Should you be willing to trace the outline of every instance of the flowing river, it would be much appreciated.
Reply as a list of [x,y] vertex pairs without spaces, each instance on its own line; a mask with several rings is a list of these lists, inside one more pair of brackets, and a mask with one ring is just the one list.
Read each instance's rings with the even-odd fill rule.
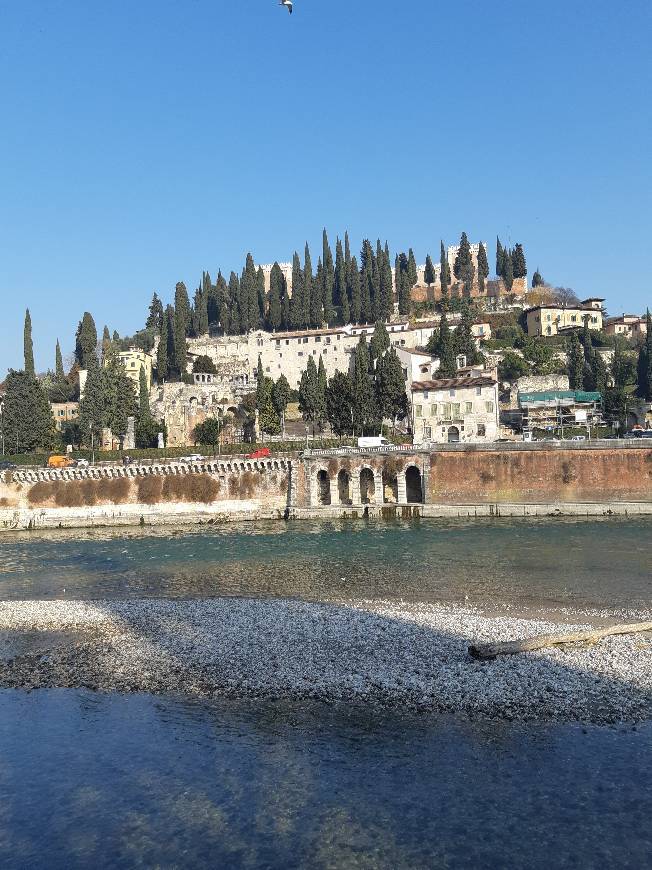
[[[201,700],[58,689],[33,691],[0,690],[0,866],[4,868],[168,867],[367,868],[496,867],[645,867],[652,856],[652,788],[647,772],[652,765],[652,725],[589,726],[464,719],[313,703]],[[101,530],[4,535],[0,539],[0,599],[107,599],[145,597],[277,596],[324,600],[366,597],[461,602],[526,611],[569,607],[652,608],[652,579],[649,567],[652,519],[425,521],[410,523],[269,523],[182,530]]]

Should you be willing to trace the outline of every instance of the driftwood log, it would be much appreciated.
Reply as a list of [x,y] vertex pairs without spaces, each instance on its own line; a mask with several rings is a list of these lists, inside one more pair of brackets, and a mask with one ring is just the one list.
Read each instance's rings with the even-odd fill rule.
[[469,654],[475,659],[493,659],[500,655],[508,655],[526,652],[561,644],[580,642],[594,642],[606,636],[652,631],[652,622],[640,622],[642,623],[622,624],[604,628],[587,630],[562,634],[548,634],[520,640],[473,645],[469,646]]

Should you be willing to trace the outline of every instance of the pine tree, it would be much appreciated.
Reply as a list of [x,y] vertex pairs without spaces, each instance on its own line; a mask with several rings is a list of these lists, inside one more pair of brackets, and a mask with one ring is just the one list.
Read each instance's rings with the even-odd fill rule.
[[277,330],[281,327],[282,317],[281,300],[283,293],[283,275],[278,262],[274,262],[270,274],[270,286],[268,308],[268,321],[269,328],[273,331]]
[[323,269],[323,317],[325,322],[329,325],[333,323],[335,319],[335,272],[332,253],[325,227],[323,233],[323,257],[322,261]]
[[29,375],[33,377],[35,376],[35,367],[33,349],[31,316],[28,308],[26,309],[24,321],[24,371]]
[[111,337],[109,329],[106,324],[103,329],[102,344],[102,361],[103,365],[109,354],[112,343]]
[[467,295],[469,294],[473,283],[475,273],[470,246],[466,233],[464,231],[461,236],[458,252],[455,259],[453,271],[457,280],[463,283]]
[[63,364],[62,355],[58,338],[57,337],[55,352],[55,381],[59,383],[65,381],[65,374]]
[[319,393],[318,372],[313,357],[309,356],[307,364],[307,368],[302,374],[300,381],[299,392],[299,409],[303,416],[304,420],[313,422],[318,419],[319,403]]
[[455,353],[454,338],[450,330],[445,309],[441,316],[439,329],[431,338],[426,346],[426,350],[440,359],[440,365],[436,375],[442,377],[455,377],[457,370],[456,357]]
[[258,328],[263,329],[266,319],[266,296],[264,272],[261,267],[258,267],[256,274],[256,284],[258,316]]
[[532,287],[533,289],[544,285],[545,283],[543,278],[537,266],[537,268],[532,278]]
[[513,272],[511,251],[510,252],[505,249],[503,251],[503,262],[501,275],[508,290],[511,291],[513,283]]
[[246,331],[241,321],[240,306],[240,281],[237,273],[231,270],[228,286],[228,296],[229,312],[228,316],[229,334],[234,335],[241,334]]
[[523,248],[521,244],[517,242],[511,256],[513,278],[519,278],[526,277],[527,273],[526,261]]
[[407,274],[409,287],[408,288],[410,291],[418,282],[418,278],[417,267],[414,253],[411,247],[408,252],[407,261]]
[[186,338],[189,327],[189,319],[190,315],[189,302],[186,288],[182,281],[176,284],[175,293],[174,318],[174,338],[175,360],[174,368],[182,380],[186,373],[187,365],[187,347]]
[[372,362],[380,359],[389,348],[391,343],[388,331],[382,321],[377,321],[374,330],[369,347],[370,358]]
[[424,280],[427,285],[431,285],[435,283],[435,272],[432,260],[429,254],[426,256],[426,260],[424,274]]
[[363,323],[368,323],[372,320],[373,310],[373,261],[374,257],[370,242],[365,239],[361,252],[360,283],[361,311],[360,315]]
[[326,419],[326,398],[327,380],[324,363],[320,353],[317,375],[317,419],[321,426]]
[[647,331],[645,340],[639,351],[637,367],[637,392],[638,396],[648,401],[652,400],[652,318],[648,309],[646,313],[646,327]]
[[316,275],[312,284],[310,320],[311,328],[319,328],[323,325],[324,315],[323,307],[324,291],[324,272],[321,257],[319,257]]
[[273,385],[271,393],[271,401],[278,418],[282,421],[284,430],[285,415],[290,396],[290,386],[285,376],[281,375]]
[[75,357],[80,368],[88,370],[98,364],[97,355],[97,330],[92,315],[88,312],[84,312],[82,319],[77,327],[75,347]]
[[355,255],[351,259],[349,274],[349,285],[350,307],[350,319],[352,323],[357,324],[361,323],[362,311],[362,304],[361,281],[360,273],[358,269],[357,261]]
[[411,295],[411,291],[413,287],[410,271],[409,257],[402,253],[396,258],[395,265],[395,275],[396,291],[398,298],[399,314],[406,315],[410,313]]
[[145,326],[146,328],[158,331],[160,328],[163,315],[163,305],[156,292],[154,292],[149,308],[149,311]]
[[54,438],[54,426],[51,409],[43,386],[34,375],[27,372],[10,369],[6,378],[2,420],[5,449],[8,453],[21,453],[51,448]]
[[340,307],[341,315],[341,322],[345,325],[350,321],[350,307],[347,289],[346,265],[341,241],[338,237],[336,244],[336,254],[334,280],[334,290],[335,304]]
[[380,318],[386,321],[390,321],[394,308],[394,302],[393,279],[388,245],[386,241],[384,250],[382,251],[381,262],[379,267],[380,277],[381,304],[379,308]]
[[345,274],[348,285],[350,275],[351,263],[351,255],[349,238],[348,231],[345,234],[344,261],[345,261]]
[[363,332],[354,353],[353,376],[352,380],[353,388],[353,417],[354,429],[361,434],[375,425],[378,415],[373,383],[370,371],[370,357],[365,337]]
[[442,300],[445,304],[448,298],[449,288],[451,280],[450,266],[449,264],[446,250],[444,246],[443,240],[441,240],[440,247],[440,273],[441,295]]
[[168,317],[165,313],[161,319],[159,338],[156,360],[156,375],[158,383],[161,384],[168,376]]
[[473,323],[469,306],[465,304],[462,310],[462,318],[454,334],[453,346],[456,355],[465,355],[467,365],[474,365],[478,360],[479,356],[474,338],[472,334],[472,323]]
[[404,418],[407,414],[408,408],[408,402],[402,368],[396,351],[392,346],[379,360],[376,378],[378,403],[383,417],[389,418],[393,421]]
[[584,352],[579,340],[577,332],[573,331],[570,336],[567,351],[569,385],[572,390],[582,390],[584,383]]
[[483,243],[480,243],[477,257],[478,279],[479,289],[480,293],[484,292],[486,284],[486,280],[489,274],[489,267],[486,249]]

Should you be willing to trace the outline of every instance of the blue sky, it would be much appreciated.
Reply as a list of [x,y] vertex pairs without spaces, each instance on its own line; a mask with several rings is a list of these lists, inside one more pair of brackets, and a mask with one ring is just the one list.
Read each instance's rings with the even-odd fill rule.
[[116,0],[104,3],[70,0],[0,0],[0,372],[22,365],[22,327],[25,305],[32,310],[37,367],[53,366],[56,336],[68,354],[83,310],[91,310],[98,324],[128,335],[142,324],[153,290],[168,299],[178,279],[192,292],[204,270],[240,268],[249,249],[258,262],[286,259],[308,239],[315,255],[324,224],[333,238],[347,229],[356,248],[363,237],[388,239],[393,253],[412,244],[419,260],[466,231],[474,239],[522,241],[531,273],[538,264],[546,279],[584,294],[606,296],[611,313],[642,309],[652,301],[650,156],[652,152],[651,69],[652,6],[649,2],[466,0],[296,0],[292,18],[273,0]]

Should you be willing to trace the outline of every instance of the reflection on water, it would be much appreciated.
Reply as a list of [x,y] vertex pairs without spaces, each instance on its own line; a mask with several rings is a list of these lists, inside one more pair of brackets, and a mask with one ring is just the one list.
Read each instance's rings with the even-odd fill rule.
[[503,867],[644,867],[652,855],[652,787],[645,773],[652,763],[652,726],[630,729],[474,723],[319,707],[244,703],[192,703],[145,696],[111,696],[59,690],[34,693],[0,692],[0,864],[3,868],[172,867]]
[[4,535],[0,539],[0,598],[76,597],[81,598],[151,596],[277,595],[319,599],[335,597],[401,597],[406,599],[491,601],[517,603],[568,602],[578,605],[651,606],[652,594],[648,557],[652,536],[652,517],[634,519],[434,520],[409,523],[273,522],[181,530],[103,530]]

